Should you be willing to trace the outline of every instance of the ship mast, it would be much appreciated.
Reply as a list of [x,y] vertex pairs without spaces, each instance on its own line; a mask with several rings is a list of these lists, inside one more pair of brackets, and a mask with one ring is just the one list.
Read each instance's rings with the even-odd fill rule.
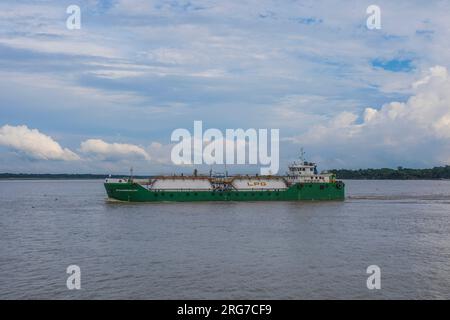
[[304,158],[305,154],[303,147],[302,147],[300,151],[300,159],[303,164],[305,158],[305,156]]

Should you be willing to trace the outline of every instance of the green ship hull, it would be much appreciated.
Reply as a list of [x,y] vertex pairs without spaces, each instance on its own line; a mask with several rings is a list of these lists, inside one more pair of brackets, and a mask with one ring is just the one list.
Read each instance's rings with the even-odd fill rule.
[[108,197],[111,199],[128,202],[184,202],[207,201],[306,201],[339,200],[344,200],[345,196],[345,186],[343,182],[338,181],[327,183],[297,183],[284,190],[274,190],[240,191],[233,190],[221,191],[211,191],[179,190],[175,191],[161,190],[149,190],[137,183],[132,182],[124,183],[106,183],[104,184]]

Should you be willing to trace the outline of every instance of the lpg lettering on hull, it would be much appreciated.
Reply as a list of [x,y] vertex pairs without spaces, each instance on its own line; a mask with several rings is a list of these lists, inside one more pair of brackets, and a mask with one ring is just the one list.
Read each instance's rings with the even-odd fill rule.
[[246,184],[250,187],[257,186],[267,186],[267,183],[265,182],[249,182]]

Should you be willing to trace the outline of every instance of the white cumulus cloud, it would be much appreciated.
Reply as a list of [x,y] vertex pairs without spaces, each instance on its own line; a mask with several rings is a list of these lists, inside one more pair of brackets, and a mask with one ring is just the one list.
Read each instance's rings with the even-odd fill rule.
[[152,159],[151,158],[147,151],[141,147],[132,144],[116,143],[109,143],[104,141],[100,139],[89,139],[82,142],[81,145],[80,151],[87,154],[91,154],[97,156],[102,159],[119,159],[138,158],[148,160]]
[[75,160],[79,160],[80,158],[77,154],[66,148],[62,148],[53,138],[40,132],[36,129],[30,129],[25,125],[13,126],[9,125],[5,125],[0,128],[0,145],[8,147],[23,153],[24,154],[35,159],[50,160],[64,160],[68,161]]
[[[384,105],[379,109],[371,108],[366,108],[361,115],[351,112],[343,112],[326,122],[315,125],[306,134],[294,137],[288,140],[313,148],[327,150],[328,156],[341,159],[341,165],[359,160],[359,165],[363,166],[372,165],[386,165],[386,159],[391,159],[401,165],[409,163],[422,163],[423,165],[446,164],[450,163],[450,80],[447,69],[441,66],[437,66],[430,69],[428,73],[421,79],[413,83],[412,87],[413,93],[405,102],[391,102]],[[335,161],[331,166],[337,166]]]

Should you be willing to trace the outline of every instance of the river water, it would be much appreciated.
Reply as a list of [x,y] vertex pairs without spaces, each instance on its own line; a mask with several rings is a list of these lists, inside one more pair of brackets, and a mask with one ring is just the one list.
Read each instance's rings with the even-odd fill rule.
[[[342,202],[178,203],[124,204],[106,202],[102,181],[17,180],[0,182],[0,299],[290,299],[450,299],[450,181],[347,181],[347,200]],[[77,264],[81,271],[81,290],[68,290],[66,267]],[[380,269],[381,289],[368,290],[366,283],[369,276],[366,272],[369,265],[377,265]]]

